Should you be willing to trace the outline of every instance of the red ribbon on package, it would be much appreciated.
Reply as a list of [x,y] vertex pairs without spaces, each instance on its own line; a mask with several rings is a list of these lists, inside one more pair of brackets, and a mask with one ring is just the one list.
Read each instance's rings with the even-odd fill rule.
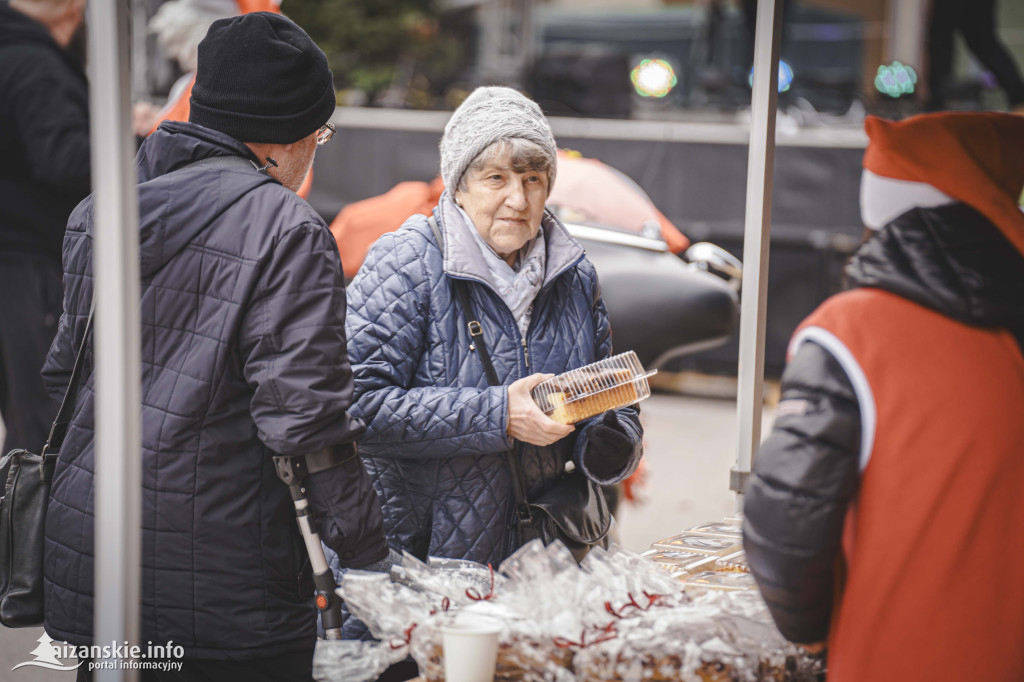
[[414,622],[412,625],[403,632],[404,636],[404,640],[399,641],[397,644],[393,641],[389,643],[391,649],[396,650],[406,646],[410,645],[412,632],[414,631],[418,624]]
[[495,595],[494,591],[495,581],[494,573],[492,565],[489,563],[487,566],[490,572],[490,589],[488,593],[484,595],[480,595],[479,591],[473,588],[467,588],[465,592],[466,596],[474,601],[489,600],[493,599]]
[[595,638],[589,641],[587,639],[588,632],[584,629],[581,634],[579,643],[562,637],[554,637],[553,642],[557,647],[562,648],[576,647],[581,649],[613,639],[617,636],[614,620],[602,628],[594,630]]
[[647,605],[641,605],[631,593],[627,593],[629,601],[616,610],[609,600],[604,603],[605,611],[618,618],[622,618],[626,617],[624,612],[629,608],[634,608],[640,611],[646,611],[655,606],[668,606],[665,602],[666,596],[643,591],[643,595],[648,599]]

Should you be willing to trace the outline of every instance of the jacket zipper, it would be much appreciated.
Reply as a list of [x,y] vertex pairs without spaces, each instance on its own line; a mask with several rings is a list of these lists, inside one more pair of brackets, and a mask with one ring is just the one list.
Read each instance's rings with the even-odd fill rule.
[[[534,300],[534,303],[541,298],[545,291],[549,289],[560,276],[580,263],[585,256],[585,252],[576,260],[562,269],[551,278],[546,284],[542,286]],[[524,357],[525,368],[529,371],[530,367],[529,351],[527,339],[536,319],[536,316],[531,316],[530,323],[525,336],[521,336],[521,341]],[[513,326],[517,326],[515,321],[513,318]]]
[[[507,320],[510,320],[512,328],[518,331],[518,325],[508,306],[498,297],[499,301],[499,313],[503,316],[507,313]],[[520,335],[521,346],[523,353],[524,366],[527,371],[530,367],[530,363],[528,345],[526,336]],[[528,372],[516,378],[523,378]],[[532,329],[533,321],[531,318],[530,328]],[[497,296],[496,292],[491,289],[493,295]],[[526,333],[529,334],[529,328]],[[488,285],[486,288],[490,289]]]
[[[538,292],[537,299],[563,274],[577,265],[586,257],[584,252],[577,260],[563,268],[548,282]],[[521,335],[521,344],[525,369],[529,371],[530,365],[529,352],[527,340],[529,333],[533,326],[534,319],[531,319],[530,325],[525,337]],[[497,296],[497,294],[490,285],[474,277],[460,277],[457,279],[464,279],[478,282]],[[501,306],[507,311],[512,322],[512,327],[516,330],[518,326],[507,305],[498,296]],[[470,351],[476,351],[471,345]]]

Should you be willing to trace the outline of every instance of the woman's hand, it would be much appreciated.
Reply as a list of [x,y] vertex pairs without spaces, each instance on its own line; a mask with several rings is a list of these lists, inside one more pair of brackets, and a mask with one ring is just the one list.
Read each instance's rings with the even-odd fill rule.
[[555,375],[549,374],[534,374],[518,380],[508,386],[508,422],[507,433],[517,440],[539,446],[545,446],[560,440],[574,431],[574,426],[561,424],[549,418],[537,405],[531,395],[532,388]]

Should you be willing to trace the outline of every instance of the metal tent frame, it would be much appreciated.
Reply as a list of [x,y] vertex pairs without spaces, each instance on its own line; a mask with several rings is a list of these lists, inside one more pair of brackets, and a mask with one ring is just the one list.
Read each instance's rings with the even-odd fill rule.
[[730,475],[730,488],[736,492],[738,510],[742,510],[742,494],[760,441],[763,400],[769,246],[774,162],[779,58],[782,15],[781,3],[774,0],[759,0],[757,8],[755,31],[754,66],[743,251],[744,265],[740,321],[738,380],[738,445],[736,465]]
[[[98,645],[126,642],[137,646],[140,639],[141,483],[141,363],[140,348],[138,208],[131,119],[131,13],[129,0],[94,0],[87,5],[90,34],[88,49],[91,160],[94,200],[93,278],[96,307],[94,346],[96,402],[95,475],[95,579],[94,642]],[[137,670],[122,668],[115,659],[112,667],[94,670],[96,682],[137,681]]]

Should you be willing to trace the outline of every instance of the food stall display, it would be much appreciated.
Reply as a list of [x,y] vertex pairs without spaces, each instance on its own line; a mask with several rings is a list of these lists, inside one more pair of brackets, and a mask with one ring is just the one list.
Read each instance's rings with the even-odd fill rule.
[[[467,616],[488,618],[501,624],[495,681],[571,682],[576,680],[741,682],[766,680],[803,682],[822,679],[820,663],[808,658],[779,635],[756,588],[736,553],[677,552],[654,548],[643,557],[618,548],[593,550],[579,566],[560,542],[546,546],[535,540],[521,548],[497,569],[465,561],[433,559],[424,564],[408,554],[390,575],[349,570],[338,589],[352,614],[365,622],[378,642],[339,643],[336,666],[320,658],[313,674],[320,680],[372,680],[390,664],[411,655],[418,664],[423,681],[444,680],[444,657],[441,628]],[[724,539],[696,528],[689,533]],[[343,677],[330,674],[343,669]]]

